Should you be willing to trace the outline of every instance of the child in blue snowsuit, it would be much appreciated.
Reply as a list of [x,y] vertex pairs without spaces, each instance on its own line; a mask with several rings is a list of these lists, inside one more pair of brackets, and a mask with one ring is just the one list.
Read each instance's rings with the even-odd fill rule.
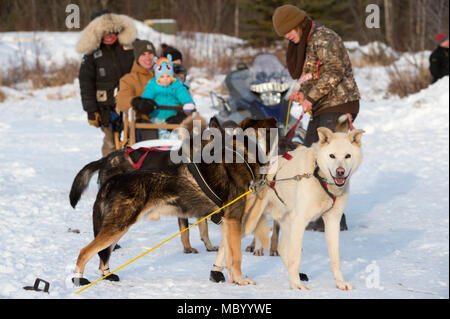
[[[169,54],[166,59],[165,57],[159,58],[155,57],[155,62],[154,66],[155,72],[155,78],[151,79],[146,86],[142,95],[142,98],[150,99],[154,100],[157,105],[162,106],[176,106],[183,105],[183,109],[185,113],[189,113],[193,111],[195,107],[194,102],[187,89],[174,75],[171,55]],[[156,108],[149,116],[154,124],[165,124],[167,119],[177,114],[177,110],[165,110]],[[170,133],[165,129],[159,129],[158,134],[160,139],[170,138]]]

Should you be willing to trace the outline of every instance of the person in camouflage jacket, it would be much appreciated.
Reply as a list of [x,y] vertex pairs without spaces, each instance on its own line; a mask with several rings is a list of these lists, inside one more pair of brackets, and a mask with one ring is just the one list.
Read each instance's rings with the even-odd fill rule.
[[323,126],[335,131],[338,118],[344,114],[351,114],[353,119],[358,115],[360,94],[354,78],[350,60],[341,38],[332,30],[311,20],[305,12],[292,5],[284,5],[276,10],[273,17],[274,26],[278,34],[290,40],[286,58],[288,69],[292,77],[298,80],[301,89],[291,95],[290,99],[300,102],[303,107],[303,111],[312,113],[304,143],[307,147],[318,141],[317,128]]
[[[293,79],[297,79],[300,85],[299,91],[292,94],[289,98],[302,104],[303,112],[310,112],[311,116],[304,141],[304,145],[308,147],[319,140],[317,128],[326,127],[334,131],[348,131],[350,124],[348,120],[346,125],[337,127],[338,119],[343,115],[352,120],[356,118],[359,111],[359,104],[360,94],[353,73],[351,62],[342,40],[334,31],[314,21],[303,11],[292,5],[284,5],[276,9],[273,16],[273,24],[278,35],[285,37],[289,42],[286,58],[288,69]],[[319,219],[315,222],[309,224],[307,229],[324,231],[323,219]],[[341,222],[341,230],[346,230],[347,226],[344,213]]]

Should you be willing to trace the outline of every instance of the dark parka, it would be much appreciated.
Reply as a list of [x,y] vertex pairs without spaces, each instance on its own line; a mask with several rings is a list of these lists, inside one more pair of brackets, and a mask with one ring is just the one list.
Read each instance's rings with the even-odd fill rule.
[[433,77],[433,83],[445,76],[449,76],[449,48],[446,48],[439,46],[432,53],[430,57],[430,72]]
[[[136,30],[131,19],[126,16],[108,13],[96,18],[89,24],[83,32],[77,46],[77,52],[84,54],[79,72],[79,80],[81,97],[84,110],[89,113],[98,112],[101,114],[103,126],[107,126],[109,122],[109,114],[115,105],[115,92],[119,85],[120,78],[131,71],[134,59],[132,43],[136,37]],[[102,36],[108,32],[113,32],[118,33],[118,40],[112,45],[106,45],[102,43]]]

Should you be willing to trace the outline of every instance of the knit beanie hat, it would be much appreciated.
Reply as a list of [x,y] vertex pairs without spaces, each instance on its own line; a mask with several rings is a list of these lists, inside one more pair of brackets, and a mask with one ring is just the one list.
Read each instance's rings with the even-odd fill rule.
[[137,40],[133,43],[134,51],[134,57],[136,61],[137,61],[142,54],[146,52],[149,52],[155,54],[155,48],[153,44],[149,41],[145,40]]
[[442,33],[438,34],[436,37],[436,41],[438,45],[439,45],[446,41],[447,39],[448,41],[448,36]]
[[272,19],[275,30],[279,36],[283,36],[292,30],[300,24],[305,19],[306,13],[302,10],[295,6],[287,4],[277,8],[274,13]]
[[177,81],[174,77],[174,73],[172,61],[172,57],[169,53],[168,56],[159,58],[155,57],[154,60],[155,78],[158,84],[159,84],[159,78],[164,74],[169,74],[172,79],[172,81]]
[[183,57],[181,52],[175,48],[166,44],[161,44],[162,51],[162,55],[163,57],[167,57],[169,53],[172,57],[172,60],[183,60]]

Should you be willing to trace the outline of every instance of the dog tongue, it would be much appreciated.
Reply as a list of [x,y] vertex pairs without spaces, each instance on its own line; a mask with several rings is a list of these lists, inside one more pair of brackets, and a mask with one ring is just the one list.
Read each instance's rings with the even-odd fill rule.
[[335,180],[336,184],[341,185],[345,183],[345,178],[335,178]]

